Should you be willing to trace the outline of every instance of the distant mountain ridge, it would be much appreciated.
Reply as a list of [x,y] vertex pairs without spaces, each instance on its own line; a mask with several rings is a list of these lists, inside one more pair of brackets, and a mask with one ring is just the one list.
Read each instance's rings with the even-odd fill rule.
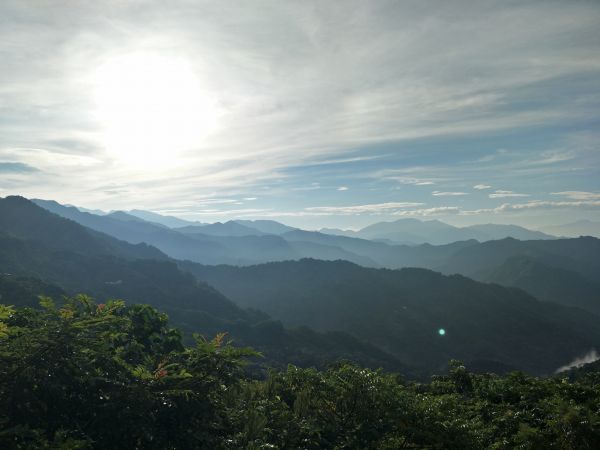
[[259,236],[267,234],[258,230],[235,221],[227,221],[226,223],[218,222],[210,224],[196,225],[175,228],[175,230],[185,234],[201,234],[213,236]]
[[328,234],[335,234],[372,240],[388,241],[401,244],[410,244],[414,245],[426,243],[437,245],[441,245],[453,242],[475,239],[481,242],[509,237],[522,240],[545,239],[551,239],[555,237],[539,231],[534,231],[515,225],[487,224],[474,225],[465,227],[456,227],[437,220],[427,220],[423,221],[412,218],[404,218],[391,222],[381,222],[373,224],[356,231],[351,231],[335,229],[322,229],[321,231]]
[[135,210],[126,211],[130,214],[140,218],[147,221],[152,222],[166,226],[170,228],[175,228],[179,227],[199,225],[204,225],[200,222],[190,221],[184,220],[173,216],[163,215],[149,211],[141,210],[133,209]]
[[600,238],[600,221],[582,220],[577,221],[565,224],[553,226],[548,226],[544,227],[545,231],[554,235],[568,237],[591,236]]
[[[449,274],[458,273],[478,280],[520,287],[542,300],[583,307],[597,313],[600,300],[594,288],[600,276],[600,250],[598,240],[562,239],[521,240],[510,238],[480,242],[474,239],[454,242],[442,245],[420,244],[403,245],[390,243],[389,239],[375,240],[295,229],[273,221],[230,221],[223,223],[191,225],[180,228],[171,228],[152,222],[147,222],[126,212],[114,212],[101,216],[81,212],[75,208],[62,206],[55,202],[37,201],[39,205],[88,227],[134,244],[144,242],[154,246],[172,258],[207,264],[225,264],[245,266],[274,261],[298,260],[305,258],[328,260],[346,260],[365,267],[382,268],[422,267]],[[407,219],[397,222],[375,224],[367,229],[376,234],[402,224],[405,231],[418,232],[423,224],[436,232],[448,228],[443,222]],[[522,228],[506,225],[482,225],[462,229],[454,228],[454,237],[483,230],[498,235],[521,232]],[[511,269],[510,261],[521,261]],[[586,280],[578,285],[575,280],[580,277]],[[555,285],[555,291],[546,287]]]
[[[294,242],[290,243],[280,235],[263,233],[242,223],[231,221],[225,223],[190,225],[180,228],[167,228],[163,225],[145,220],[124,212],[115,212],[101,216],[82,212],[73,207],[66,207],[56,202],[34,199],[34,203],[54,213],[77,222],[82,225],[134,244],[145,242],[159,249],[171,257],[183,260],[189,260],[209,264],[228,264],[247,265],[276,260],[293,260],[308,256],[323,259],[346,259],[361,264],[378,265],[364,256],[355,254],[350,251],[327,244]],[[262,222],[257,225],[277,227],[277,225]],[[278,231],[285,231],[288,227],[281,225]]]
[[[331,228],[323,228],[318,231],[324,234],[345,236],[396,244],[415,245],[427,243],[434,245],[441,245],[454,242],[474,239],[480,241],[496,240],[510,237],[521,240],[552,239],[561,236],[577,237],[581,235],[590,235],[600,237],[600,222],[582,221],[566,225],[562,227],[578,226],[582,229],[593,229],[594,233],[547,233],[537,230],[532,230],[516,225],[494,224],[481,224],[462,227],[453,226],[438,220],[421,220],[413,218],[403,218],[395,221],[375,223],[356,231]],[[213,225],[214,231],[204,233],[225,236],[229,227],[234,230],[233,222],[248,228],[239,228],[246,233],[259,234],[272,234],[279,235],[299,229],[273,220],[233,220],[226,222],[218,222],[211,224],[184,220],[173,216],[166,216],[149,211],[139,210],[132,210],[127,213],[145,220],[173,228],[180,229],[188,227],[197,227],[198,231],[203,227]],[[107,214],[101,211],[78,208],[83,212],[89,212]],[[232,235],[243,235],[232,230]]]

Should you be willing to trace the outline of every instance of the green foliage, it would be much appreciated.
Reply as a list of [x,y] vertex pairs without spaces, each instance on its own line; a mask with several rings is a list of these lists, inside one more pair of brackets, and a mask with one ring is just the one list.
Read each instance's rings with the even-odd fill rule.
[[15,311],[2,307],[1,323],[6,326],[6,337],[0,341],[0,448],[103,448],[119,449],[148,448],[213,448],[229,433],[229,416],[224,398],[228,390],[240,383],[242,358],[256,354],[252,351],[232,348],[223,342],[221,337],[212,341],[199,340],[195,347],[184,348],[178,331],[168,327],[167,317],[146,305],[127,307],[119,300],[96,305],[89,297],[80,296],[66,300],[59,308],[49,299],[42,299],[43,310],[22,309]]
[[196,334],[194,346],[184,347],[179,331],[169,327],[167,316],[146,305],[126,306],[121,300],[98,304],[86,296],[76,296],[58,305],[44,297],[41,310],[0,306],[0,322],[3,332],[0,342],[0,449],[407,449],[600,449],[600,376],[596,369],[577,373],[574,381],[566,377],[541,379],[515,372],[505,376],[470,373],[460,361],[451,361],[448,375],[433,377],[429,383],[408,382],[396,375],[343,362],[322,371],[289,366],[285,371],[272,370],[266,379],[249,379],[243,367],[247,358],[259,356],[252,350],[233,347],[223,333],[210,340]]

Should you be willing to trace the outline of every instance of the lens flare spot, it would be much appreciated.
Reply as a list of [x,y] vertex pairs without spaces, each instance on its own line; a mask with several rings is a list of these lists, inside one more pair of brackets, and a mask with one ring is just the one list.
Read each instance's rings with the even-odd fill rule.
[[446,330],[444,328],[440,328],[438,331],[438,333],[440,336],[444,336],[446,334]]

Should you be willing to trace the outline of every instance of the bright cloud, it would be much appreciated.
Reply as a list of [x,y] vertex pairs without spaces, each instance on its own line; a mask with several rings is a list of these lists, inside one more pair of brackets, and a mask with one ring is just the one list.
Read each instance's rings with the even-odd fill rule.
[[492,186],[485,184],[478,184],[474,186],[473,185],[473,189],[479,190],[483,190],[490,189]]

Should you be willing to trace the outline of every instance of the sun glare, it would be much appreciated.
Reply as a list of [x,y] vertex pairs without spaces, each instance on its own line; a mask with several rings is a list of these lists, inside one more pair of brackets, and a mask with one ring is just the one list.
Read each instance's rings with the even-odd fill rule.
[[123,164],[147,168],[160,168],[175,162],[179,154],[197,144],[214,128],[216,120],[216,110],[214,102],[208,94],[203,92],[189,63],[183,59],[163,57],[154,54],[136,53],[114,57],[99,67],[95,75],[95,96],[98,118],[104,130],[106,150]]

